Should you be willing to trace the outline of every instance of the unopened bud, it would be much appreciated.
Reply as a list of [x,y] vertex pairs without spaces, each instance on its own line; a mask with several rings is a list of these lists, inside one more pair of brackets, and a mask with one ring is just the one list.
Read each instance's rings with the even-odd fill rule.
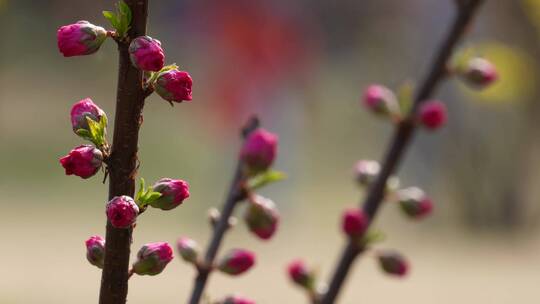
[[197,243],[193,240],[185,237],[182,237],[178,239],[177,243],[177,247],[178,251],[182,258],[184,260],[187,262],[194,263],[196,262],[199,254],[199,251]]
[[129,48],[130,58],[133,65],[139,69],[145,71],[152,71],[156,72],[160,71],[163,67],[164,63],[164,53],[161,47],[160,41],[152,38],[148,36],[141,36],[134,39],[130,44]]
[[419,113],[419,117],[421,124],[425,127],[429,129],[434,130],[439,128],[445,124],[447,120],[447,110],[445,104],[436,100],[431,101],[427,101],[420,106]]
[[366,90],[363,97],[363,103],[365,107],[377,114],[384,115],[394,114],[399,113],[399,105],[396,97],[394,93],[389,89],[384,86],[375,84],[369,86]]
[[182,204],[184,200],[190,196],[188,183],[182,180],[176,180],[168,178],[162,178],[153,185],[153,191],[161,193],[161,196],[156,200],[151,202],[150,206],[164,210],[169,210],[174,208]]
[[380,166],[377,161],[369,160],[361,160],[356,163],[354,169],[355,177],[358,184],[362,186],[368,186],[372,184],[376,178],[380,170]]
[[431,199],[420,189],[416,187],[409,187],[411,188],[402,189],[397,192],[397,197],[402,210],[408,217],[419,219],[424,217],[430,214],[433,208],[433,203]]
[[366,214],[362,210],[358,209],[348,209],[343,213],[342,220],[342,229],[348,236],[353,237],[361,237],[365,232],[369,224],[369,220]]
[[60,163],[64,167],[66,175],[75,175],[80,177],[86,179],[96,174],[99,169],[101,168],[103,159],[103,155],[101,151],[93,146],[89,145],[82,145],[75,148],[69,152],[69,154],[59,159]]
[[277,229],[279,221],[279,214],[273,201],[272,200],[256,195],[250,199],[244,218],[249,229],[252,232],[260,238],[264,240],[270,239],[274,234]]
[[85,244],[86,244],[87,253],[86,256],[88,261],[93,265],[97,267],[102,269],[104,265],[105,249],[105,240],[101,236],[95,235],[86,240]]
[[171,70],[160,73],[155,83],[155,91],[164,99],[168,101],[173,102],[192,101],[192,86],[193,82],[191,77],[188,73],[184,71],[174,70]]
[[472,86],[478,88],[484,88],[492,84],[497,80],[499,76],[495,66],[489,61],[483,58],[476,57],[470,60],[467,67],[463,73],[462,76],[465,81]]
[[255,261],[255,254],[251,251],[240,249],[233,249],[226,254],[220,261],[218,264],[218,269],[223,272],[232,275],[238,275],[243,273],[250,269],[254,265]]
[[240,152],[240,157],[247,171],[251,175],[255,175],[268,169],[273,163],[277,154],[278,136],[261,128],[259,128],[248,135]]
[[70,113],[72,126],[74,133],[81,129],[88,130],[86,131],[90,132],[87,119],[88,118],[96,122],[100,122],[101,118],[104,116],[106,116],[104,111],[100,108],[89,98],[84,99],[79,101],[73,105]]
[[289,277],[294,283],[309,290],[313,290],[315,281],[315,275],[313,271],[306,266],[302,260],[294,260],[289,264],[287,269]]
[[118,228],[128,228],[132,226],[135,222],[139,212],[139,208],[135,202],[131,197],[127,196],[117,196],[112,199],[107,203],[106,210],[107,217],[113,227]]
[[58,29],[57,34],[57,42],[60,52],[66,57],[88,55],[96,52],[100,47],[107,37],[107,33],[105,29],[101,27],[92,24],[87,21],[78,21],[77,23],[63,26]]
[[133,272],[139,275],[156,275],[160,273],[164,270],[166,266],[173,258],[173,252],[171,247],[168,243],[164,242],[153,243],[145,244],[139,251],[137,255],[137,261],[133,265]]
[[408,271],[409,267],[407,260],[399,253],[395,251],[381,251],[376,254],[381,268],[385,273],[392,275],[401,277],[406,275]]

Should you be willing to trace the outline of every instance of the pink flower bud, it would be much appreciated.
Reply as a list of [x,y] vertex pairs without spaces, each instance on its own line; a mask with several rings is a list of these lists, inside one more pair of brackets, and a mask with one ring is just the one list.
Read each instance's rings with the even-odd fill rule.
[[171,247],[168,243],[164,242],[158,242],[154,243],[149,243],[144,245],[138,252],[137,257],[137,261],[133,265],[133,272],[139,275],[156,275],[160,273],[164,270],[166,266],[173,258],[173,251]]
[[256,304],[256,302],[252,300],[242,297],[234,295],[232,296],[228,296],[224,299],[216,303],[221,304]]
[[185,237],[182,237],[178,239],[177,244],[177,249],[183,260],[187,261],[185,262],[195,263],[198,257],[199,253],[199,251],[197,243],[193,240]]
[[170,70],[165,72],[160,73],[156,81],[155,86],[155,90],[163,99],[172,102],[192,101],[192,79],[188,72],[176,70]]
[[255,195],[251,201],[250,199],[249,205],[246,210],[245,217],[244,217],[249,230],[263,240],[267,240],[271,238],[277,229],[279,221],[279,215],[274,202],[261,196]]
[[88,178],[94,175],[101,168],[103,159],[103,155],[101,151],[90,145],[82,145],[75,148],[69,152],[69,154],[59,159],[60,163],[64,167],[66,175],[75,175],[80,177],[84,179]]
[[250,269],[254,265],[255,261],[255,254],[251,251],[239,249],[233,249],[224,256],[221,260],[218,265],[218,269],[223,272],[232,275],[238,275],[243,273]]
[[182,180],[176,180],[168,178],[162,178],[153,185],[153,191],[158,192],[162,194],[162,196],[156,200],[150,203],[151,207],[158,208],[164,210],[169,210],[174,208],[182,204],[184,200],[190,196],[188,183]]
[[252,175],[265,171],[272,165],[276,156],[277,152],[278,137],[274,134],[265,130],[266,129],[259,128],[253,132],[247,137],[243,146],[240,152],[240,158],[244,164],[248,172]]
[[362,210],[358,209],[348,209],[343,213],[342,220],[342,229],[348,236],[353,237],[361,237],[365,232],[368,226],[369,222],[368,218]]
[[107,217],[111,223],[115,228],[128,228],[132,226],[135,222],[139,212],[139,208],[135,202],[131,197],[123,195],[125,196],[117,196],[112,199],[107,203],[106,210]]
[[393,251],[381,251],[376,254],[381,268],[385,273],[401,277],[406,275],[408,271],[409,267],[407,260],[403,256],[397,252]]
[[141,36],[134,39],[129,46],[129,50],[131,61],[135,67],[144,71],[153,71],[158,72],[163,68],[164,62],[164,53],[161,47],[160,41],[152,38],[148,36]]
[[97,267],[102,269],[104,265],[105,247],[105,240],[101,236],[95,235],[86,240],[85,244],[86,244],[87,253],[86,256],[88,261],[93,265]]
[[377,161],[369,160],[361,160],[356,163],[354,170],[357,183],[362,186],[368,186],[373,183],[378,174],[380,170],[380,166]]
[[100,108],[89,98],[86,98],[79,101],[72,106],[71,113],[71,121],[73,129],[76,133],[77,130],[82,129],[90,131],[88,125],[87,117],[97,122],[99,122],[102,116],[105,116],[105,112]]
[[401,208],[406,215],[412,218],[419,219],[424,217],[431,213],[433,207],[433,203],[431,199],[420,189],[416,187],[412,187],[404,189],[398,191],[397,195]]
[[365,107],[377,114],[386,115],[399,112],[399,106],[396,98],[393,92],[389,89],[384,86],[375,84],[369,86],[366,90],[363,97],[363,103]]
[[306,264],[301,260],[294,260],[289,264],[287,269],[290,279],[295,283],[305,288],[311,289],[314,288],[314,281],[315,279],[313,271],[307,268]]
[[66,57],[85,55],[88,55],[96,52],[100,47],[107,37],[107,33],[104,28],[94,25],[86,21],[79,21],[76,23],[60,27],[57,32],[57,41],[60,52]]
[[422,104],[419,111],[419,117],[422,124],[426,128],[434,130],[437,129],[445,124],[447,120],[447,110],[445,104],[439,101],[433,100],[435,101],[428,101]]
[[496,81],[499,76],[495,66],[489,61],[483,58],[474,58],[469,61],[467,69],[464,71],[463,76],[467,83],[475,87],[480,88],[484,88],[490,85]]

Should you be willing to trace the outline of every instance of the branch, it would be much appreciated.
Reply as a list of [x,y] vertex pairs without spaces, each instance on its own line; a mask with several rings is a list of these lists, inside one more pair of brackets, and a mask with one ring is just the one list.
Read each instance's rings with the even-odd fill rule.
[[[110,177],[109,188],[109,199],[121,195],[133,196],[135,188],[134,176],[136,171],[137,161],[138,136],[145,95],[142,86],[142,72],[131,64],[128,51],[128,44],[124,42],[118,42],[119,60],[119,65],[116,108],[113,140],[111,154],[108,160],[108,168]],[[105,261],[102,275],[99,304],[122,304],[126,303],[129,276],[128,272],[130,249],[132,238],[132,229],[116,229],[107,221],[106,236]],[[132,12],[133,19],[128,35],[130,40],[138,36],[145,35],[146,31],[148,0],[125,0]]]
[[[416,113],[419,106],[425,101],[432,96],[439,83],[447,76],[447,64],[455,48],[460,40],[467,30],[483,0],[469,0],[468,2],[459,7],[457,15],[450,31],[440,47],[430,70],[415,97],[413,106],[405,119],[399,123],[391,141],[382,164],[382,168],[374,183],[370,187],[368,194],[363,203],[363,210],[368,216],[370,220],[370,224],[376,216],[384,196],[384,192],[388,179],[396,170],[407,148],[410,143],[416,127],[414,122]],[[365,248],[357,245],[349,240],[342,252],[341,256],[329,285],[327,292],[323,295],[320,301],[321,304],[333,304],[357,256],[361,254]]]
[[[198,273],[196,277],[192,294],[189,303],[192,304],[199,304],[201,298],[215,259],[225,233],[229,226],[229,220],[238,202],[244,199],[245,195],[243,185],[246,178],[243,172],[241,161],[238,161],[235,171],[233,179],[231,183],[218,221],[214,227],[211,239],[206,251],[203,263],[197,267]],[[242,136],[244,139],[253,131],[259,127],[259,122],[257,117],[252,117],[245,126],[242,131]]]

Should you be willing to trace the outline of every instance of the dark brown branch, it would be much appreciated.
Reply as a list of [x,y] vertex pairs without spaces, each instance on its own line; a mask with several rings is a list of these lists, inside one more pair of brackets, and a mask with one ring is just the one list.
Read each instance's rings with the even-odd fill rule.
[[[108,168],[110,177],[109,188],[109,199],[121,195],[133,196],[135,188],[134,174],[137,162],[138,136],[145,95],[142,86],[142,72],[131,65],[128,50],[128,44],[124,42],[118,42],[119,60],[119,65],[116,108],[112,148],[108,161]],[[126,303],[128,288],[130,247],[132,239],[132,229],[116,229],[107,221],[106,236],[105,262],[102,274],[99,304],[122,304]],[[141,35],[145,35],[147,18],[148,0],[125,0],[132,12],[133,19],[128,35],[130,40]]]
[[[195,279],[194,287],[192,293],[189,303],[192,304],[199,304],[201,298],[208,278],[212,270],[212,266],[220,246],[225,233],[229,227],[229,219],[232,215],[237,203],[242,200],[245,196],[243,185],[246,178],[243,172],[241,161],[238,161],[235,171],[234,176],[229,188],[225,202],[221,211],[219,219],[214,227],[212,236],[204,258],[203,264],[198,267],[198,273]],[[246,137],[259,126],[259,122],[257,118],[253,116],[242,130],[242,135],[244,139]]]
[[[397,169],[412,138],[416,127],[414,121],[417,110],[421,103],[432,96],[439,83],[444,79],[447,74],[447,64],[456,46],[468,28],[477,10],[483,1],[481,0],[471,0],[459,7],[457,15],[450,31],[440,47],[430,70],[426,78],[417,92],[412,109],[407,116],[397,127],[389,146],[382,164],[382,168],[375,181],[370,188],[367,196],[363,202],[362,207],[365,213],[370,217],[370,225],[375,217],[383,200],[385,190],[388,179]],[[334,303],[341,288],[357,256],[363,252],[364,248],[357,245],[349,241],[343,250],[341,256],[329,285],[327,292],[322,296],[320,304],[330,304]]]

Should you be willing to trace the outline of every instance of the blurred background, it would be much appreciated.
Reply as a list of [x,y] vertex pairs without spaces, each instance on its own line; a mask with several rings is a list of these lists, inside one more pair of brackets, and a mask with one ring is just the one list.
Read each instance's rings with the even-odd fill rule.
[[[186,179],[191,184],[191,198],[174,211],[149,210],[138,222],[132,247],[135,252],[144,243],[158,241],[174,242],[180,236],[190,236],[205,246],[211,232],[205,218],[208,207],[221,205],[236,160],[239,143],[238,130],[251,113],[259,113],[266,128],[280,134],[280,153],[276,168],[288,173],[289,179],[263,190],[263,194],[275,200],[282,214],[282,226],[271,242],[255,240],[241,224],[227,235],[224,249],[236,247],[248,248],[258,252],[258,267],[237,279],[214,274],[207,289],[212,300],[237,291],[262,303],[306,303],[304,296],[285,276],[285,264],[301,256],[318,269],[322,279],[328,279],[344,241],[338,227],[342,209],[357,204],[364,195],[352,181],[352,166],[359,158],[379,159],[392,131],[391,126],[366,112],[358,103],[364,88],[374,81],[395,88],[408,81],[414,84],[421,80],[454,14],[453,1],[410,0],[406,1],[220,0],[150,1],[149,35],[161,40],[169,63],[175,62],[194,77],[194,101],[172,107],[155,95],[147,99],[140,139],[140,174],[150,183],[163,176]],[[497,303],[537,303],[540,278],[540,109],[538,83],[540,44],[540,0],[487,0],[463,47],[472,46],[498,66],[502,81],[480,95],[454,80],[444,83],[436,95],[449,105],[450,121],[440,133],[419,132],[399,174],[404,186],[420,185],[436,200],[435,214],[420,223],[404,219],[396,206],[385,206],[374,224],[388,235],[381,247],[400,249],[412,263],[411,275],[400,281],[380,274],[372,257],[361,257],[341,296],[340,303]],[[68,115],[72,103],[89,96],[113,118],[114,114],[117,56],[114,43],[108,40],[99,52],[91,56],[63,58],[56,48],[56,28],[83,19],[110,28],[100,11],[112,9],[114,1],[50,1],[0,0],[0,198],[1,260],[0,303],[96,303],[101,272],[86,262],[84,240],[92,234],[104,234],[106,190],[100,175],[86,181],[65,175],[57,159],[82,141],[72,133]],[[157,277],[133,277],[130,281],[129,303],[183,303],[189,294],[195,271],[177,258]]]

